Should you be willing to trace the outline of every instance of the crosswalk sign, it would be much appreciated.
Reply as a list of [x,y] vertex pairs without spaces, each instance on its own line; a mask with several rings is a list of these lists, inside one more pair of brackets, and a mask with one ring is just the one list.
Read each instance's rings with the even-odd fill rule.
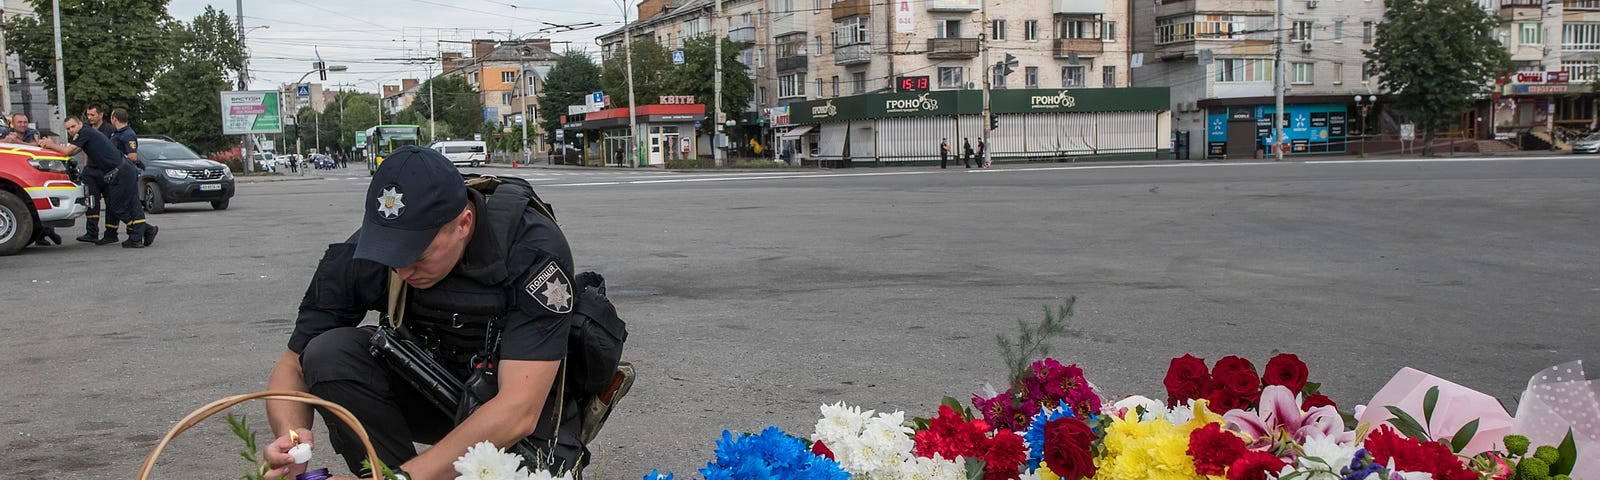
[[302,98],[309,98],[311,94],[310,84],[298,84],[296,87],[296,93],[297,97]]
[[672,53],[672,60],[673,64],[677,65],[681,65],[685,63],[685,54],[683,50],[674,50]]

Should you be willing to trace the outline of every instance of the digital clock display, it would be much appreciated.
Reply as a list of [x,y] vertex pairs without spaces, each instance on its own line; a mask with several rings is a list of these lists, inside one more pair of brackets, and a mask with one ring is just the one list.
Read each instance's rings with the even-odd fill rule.
[[930,87],[929,76],[902,76],[897,78],[897,90],[900,92],[921,92],[928,91]]

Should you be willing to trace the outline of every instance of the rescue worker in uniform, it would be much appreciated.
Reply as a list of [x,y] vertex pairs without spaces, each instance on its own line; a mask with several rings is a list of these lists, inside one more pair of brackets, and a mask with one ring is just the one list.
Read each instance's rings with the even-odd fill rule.
[[[48,137],[42,138],[39,146],[70,156],[82,152],[88,163],[103,172],[102,177],[109,177],[110,190],[106,193],[107,206],[111,213],[127,222],[129,229],[129,239],[121,244],[125,248],[144,248],[152,242],[155,237],[146,235],[147,230],[154,231],[145,221],[142,207],[137,197],[138,172],[125,158],[112,142],[95,129],[85,129],[77,116],[68,116],[65,123],[67,131],[73,136],[68,145],[59,145]],[[107,232],[115,242],[115,232]]]
[[[104,245],[117,242],[116,229],[118,222],[108,209],[101,208],[105,203],[105,195],[109,190],[109,186],[105,184],[102,178],[104,171],[100,171],[94,163],[86,161],[82,173],[83,184],[85,188],[87,207],[85,219],[86,233],[75,240],[82,242]],[[116,130],[105,118],[107,110],[100,103],[92,103],[85,109],[85,117],[89,120],[89,125],[109,139],[115,136]],[[104,209],[108,235],[103,238],[99,230],[102,211]]]
[[[300,305],[294,330],[269,379],[268,389],[306,391],[350,409],[365,428],[382,462],[408,479],[453,479],[453,462],[471,446],[485,440],[504,447],[532,434],[541,454],[553,457],[558,470],[573,469],[576,477],[589,456],[580,439],[581,423],[577,399],[553,388],[561,361],[567,354],[570,313],[575,305],[570,247],[556,223],[523,196],[518,204],[503,203],[511,193],[487,195],[466,187],[458,170],[441,153],[408,145],[390,154],[376,171],[365,197],[362,229],[345,241],[328,247]],[[374,329],[358,327],[367,312],[386,308],[391,273],[404,282],[407,298],[401,328],[420,338],[441,365],[463,379],[473,354],[486,344],[484,324],[499,325],[498,393],[457,425],[369,350]],[[311,442],[312,408],[301,404],[269,401],[266,406],[270,425],[278,438],[264,450],[270,477],[296,475],[306,469],[288,457],[292,430],[302,443]],[[324,412],[333,447],[357,473],[366,454],[351,428]],[[412,442],[433,445],[419,456]]]
[[[128,123],[130,119],[126,109],[118,108],[112,110],[109,116],[109,122],[115,129],[115,133],[111,138],[113,143],[126,161],[134,167],[136,175],[144,170],[144,166],[137,156],[137,136]],[[154,225],[147,224],[145,235],[145,245],[152,243],[159,229]],[[106,228],[111,238],[115,239],[116,223],[108,221]],[[136,201],[138,201],[138,189],[134,188]],[[140,204],[141,210],[144,205]]]

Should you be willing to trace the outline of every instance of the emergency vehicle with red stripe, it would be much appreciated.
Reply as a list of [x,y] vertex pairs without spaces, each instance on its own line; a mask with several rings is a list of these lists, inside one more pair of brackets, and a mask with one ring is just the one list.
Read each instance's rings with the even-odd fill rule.
[[83,190],[79,184],[73,182],[67,172],[70,158],[55,152],[27,145],[0,143],[0,256],[15,254],[25,247],[38,241],[46,227],[71,227],[77,218],[84,216],[86,209]]

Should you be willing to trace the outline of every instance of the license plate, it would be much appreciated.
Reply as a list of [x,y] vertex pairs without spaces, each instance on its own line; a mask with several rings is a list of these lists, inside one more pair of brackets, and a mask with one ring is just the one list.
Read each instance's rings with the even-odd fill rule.
[[222,189],[222,184],[202,184],[199,186],[199,190],[204,191],[216,191]]

